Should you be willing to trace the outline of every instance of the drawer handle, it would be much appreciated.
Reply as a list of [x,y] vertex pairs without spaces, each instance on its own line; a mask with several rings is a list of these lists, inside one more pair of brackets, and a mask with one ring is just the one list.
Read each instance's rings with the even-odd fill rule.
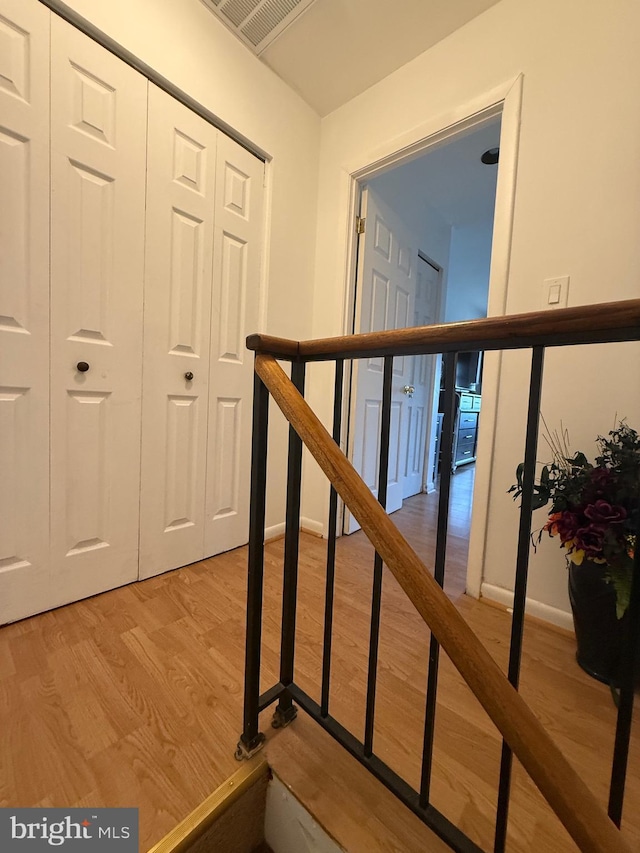
[[463,455],[471,455],[472,451],[468,450],[469,451],[465,451],[464,450]]
[[470,434],[462,437],[465,439],[469,439],[473,438],[473,434]]

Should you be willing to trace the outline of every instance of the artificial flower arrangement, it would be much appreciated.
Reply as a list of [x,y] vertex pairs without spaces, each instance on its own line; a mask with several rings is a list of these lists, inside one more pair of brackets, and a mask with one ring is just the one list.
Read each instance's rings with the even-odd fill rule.
[[[553,462],[543,465],[538,482],[534,483],[533,510],[551,504],[547,523],[531,537],[535,547],[546,533],[559,539],[561,548],[565,549],[567,560],[578,566],[586,560],[602,564],[606,579],[614,586],[616,594],[616,616],[621,619],[629,604],[638,526],[640,480],[640,438],[637,432],[621,420],[608,437],[598,436],[596,442],[599,452],[592,465],[582,451],[570,455],[567,430],[547,434],[546,439],[552,452]],[[509,490],[516,500],[522,493],[523,462],[516,470],[517,482]]]

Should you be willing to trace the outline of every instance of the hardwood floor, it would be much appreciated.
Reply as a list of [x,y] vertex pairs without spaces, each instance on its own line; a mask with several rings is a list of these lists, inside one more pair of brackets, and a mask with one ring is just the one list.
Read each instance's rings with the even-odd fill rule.
[[[247,550],[243,548],[203,562],[0,628],[0,806],[139,806],[142,850],[151,846],[238,768],[233,755],[241,724]],[[520,691],[601,801],[605,803],[616,713],[608,689],[584,674],[575,663],[575,641],[569,633],[527,621]],[[491,849],[501,739],[447,659],[441,660],[431,801],[485,849]],[[384,577],[374,751],[414,786],[418,785],[429,633],[389,573]],[[330,712],[360,738],[363,730],[373,553],[362,533],[339,539]],[[449,555],[445,588],[501,666],[506,668],[509,621],[507,612],[463,596],[469,509],[473,468],[456,473],[452,498]],[[311,696],[319,699],[326,541],[304,534],[301,541],[296,680]],[[559,853],[576,849],[524,773],[516,765],[508,850]],[[263,660],[263,689],[277,681],[283,541],[276,541],[266,546]],[[429,565],[434,547],[433,518],[435,496],[415,496],[393,518]],[[629,762],[630,771],[623,827],[632,844],[640,844],[640,738],[636,724]],[[312,722],[270,735],[271,741],[308,729]],[[379,847],[410,851],[424,849],[407,840],[405,847]],[[261,728],[268,730],[270,713],[264,712]]]

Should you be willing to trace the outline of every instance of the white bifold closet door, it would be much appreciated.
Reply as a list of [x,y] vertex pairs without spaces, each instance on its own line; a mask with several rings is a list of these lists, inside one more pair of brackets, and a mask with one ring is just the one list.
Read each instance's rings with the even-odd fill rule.
[[139,489],[147,91],[146,79],[58,17],[52,15],[51,100],[51,587],[49,607],[65,603],[135,580],[138,572]]
[[247,542],[252,378],[253,359],[244,349],[245,334],[258,328],[263,214],[264,163],[152,85],[145,78],[34,0],[0,0],[0,485],[0,625],[213,555]]
[[246,543],[248,532],[249,451],[251,422],[252,358],[244,349],[245,335],[258,323],[264,163],[154,86],[150,85],[149,106],[142,447],[140,578],[146,578]]
[[0,287],[0,624],[47,607],[49,535],[49,57],[49,11],[39,3],[26,3],[22,0],[3,0],[0,9]]

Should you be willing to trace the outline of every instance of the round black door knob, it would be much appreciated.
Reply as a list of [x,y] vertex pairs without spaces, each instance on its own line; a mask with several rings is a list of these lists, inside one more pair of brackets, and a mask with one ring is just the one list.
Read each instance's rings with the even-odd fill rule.
[[79,361],[76,366],[78,371],[82,373],[86,372],[89,370],[90,366],[87,362],[83,361]]
[[189,371],[184,374],[186,380],[189,381],[193,380],[194,376],[194,374],[190,371]]

